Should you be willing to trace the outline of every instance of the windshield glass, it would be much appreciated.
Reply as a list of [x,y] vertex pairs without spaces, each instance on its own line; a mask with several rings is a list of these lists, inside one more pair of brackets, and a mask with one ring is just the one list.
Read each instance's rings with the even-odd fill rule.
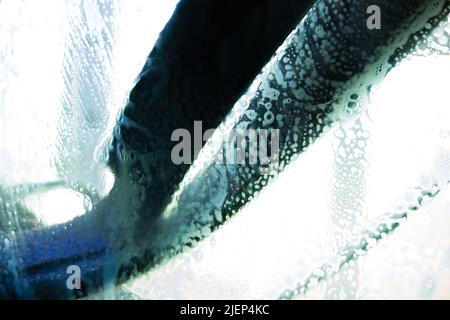
[[[166,254],[169,261],[117,287],[108,288],[92,298],[161,299],[299,299],[318,298],[341,299],[382,298],[449,298],[450,286],[450,196],[448,186],[450,179],[450,110],[448,106],[448,85],[450,81],[450,22],[448,18],[425,29],[433,29],[399,60],[385,77],[373,86],[367,98],[352,93],[342,103],[359,111],[333,123],[256,197],[235,216],[214,232],[200,228],[201,238],[197,247],[183,249],[180,255]],[[178,1],[112,0],[21,1],[1,0],[0,5],[0,202],[0,231],[7,233],[57,226],[84,215],[109,194],[116,178],[107,164],[106,148],[120,113],[158,36],[175,9]],[[189,180],[209,164],[201,162],[215,146],[211,143],[205,147],[183,183],[189,185]],[[175,197],[163,216],[169,220],[173,213],[170,209],[178,204]],[[232,110],[238,113],[247,101],[245,95]],[[247,97],[255,92],[250,88]]]

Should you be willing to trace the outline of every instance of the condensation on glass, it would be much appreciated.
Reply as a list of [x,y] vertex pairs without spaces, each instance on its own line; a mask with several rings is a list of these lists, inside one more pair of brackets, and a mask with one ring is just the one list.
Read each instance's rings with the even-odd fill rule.
[[[450,194],[447,186],[450,179],[450,117],[447,88],[450,81],[449,20],[441,23],[381,81],[372,87],[369,99],[351,89],[342,102],[343,110],[358,110],[357,115],[345,116],[346,120],[332,126],[255,199],[236,216],[194,248],[189,250],[157,269],[125,285],[120,290],[100,294],[98,298],[127,294],[127,298],[218,298],[299,298],[357,299],[371,298],[450,298]],[[103,146],[131,87],[158,33],[171,14],[176,1],[153,2],[138,0],[127,1],[109,0],[26,1],[2,0],[0,4],[0,169],[0,228],[17,231],[32,225],[50,225],[65,222],[89,210],[93,203],[108,193],[114,178],[104,165]]]

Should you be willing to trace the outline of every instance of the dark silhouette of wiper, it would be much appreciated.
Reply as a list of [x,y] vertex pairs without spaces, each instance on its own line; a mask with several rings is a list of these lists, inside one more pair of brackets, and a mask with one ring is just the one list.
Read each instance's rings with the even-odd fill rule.
[[[285,0],[247,1],[238,6],[234,3],[202,0],[185,0],[180,2],[152,51],[115,129],[109,153],[109,164],[117,180],[110,194],[85,215],[63,225],[26,232],[15,236],[3,235],[8,241],[0,240],[0,263],[6,272],[0,274],[0,297],[17,298],[77,298],[100,290],[107,284],[119,284],[138,274],[158,265],[201,240],[236,212],[270,181],[271,177],[255,167],[207,164],[179,194],[175,200],[171,197],[177,189],[190,166],[173,164],[169,156],[175,143],[171,141],[171,133],[180,127],[192,131],[195,120],[202,120],[204,128],[216,128],[283,41],[299,22],[311,5],[312,1]],[[337,113],[333,100],[348,89],[351,81],[384,56],[398,54],[394,52],[414,30],[410,26],[424,22],[436,12],[435,3],[423,0],[336,1],[318,0],[301,25],[290,35],[264,72],[258,87],[249,98],[246,112],[233,124],[234,128],[245,122],[249,128],[273,128],[281,131],[281,169],[312,143],[333,120],[330,116]],[[83,289],[72,291],[66,287],[66,268],[76,264],[82,271]],[[382,29],[370,30],[366,27],[367,7],[372,4],[378,4],[383,14]],[[162,215],[171,201],[177,201],[167,216]]]

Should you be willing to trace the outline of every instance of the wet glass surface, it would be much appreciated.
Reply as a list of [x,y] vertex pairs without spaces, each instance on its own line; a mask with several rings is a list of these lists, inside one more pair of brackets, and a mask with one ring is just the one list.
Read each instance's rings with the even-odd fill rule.
[[[92,298],[167,299],[318,298],[341,299],[388,298],[450,298],[450,207],[448,185],[450,178],[450,113],[447,88],[450,82],[449,19],[443,21],[394,67],[386,77],[370,73],[368,78],[378,78],[367,98],[352,86],[335,105],[344,114],[336,113],[341,122],[331,124],[316,141],[315,127],[308,136],[308,148],[285,168],[276,179],[234,217],[212,234],[208,227],[195,229],[205,239],[192,249],[179,242],[184,252],[158,267],[119,287],[110,288]],[[161,29],[172,13],[177,1],[111,0],[25,1],[1,0],[0,6],[0,231],[15,235],[30,229],[41,229],[67,222],[88,212],[110,192],[115,178],[105,163],[105,146],[136,78]],[[233,112],[240,115],[247,106],[254,88],[238,102]],[[204,156],[218,144],[210,143],[196,164],[200,171],[208,166]],[[279,81],[270,64],[255,85],[262,84],[267,74]],[[186,195],[174,207],[188,209],[189,191],[187,187]],[[169,208],[164,217],[177,214]],[[269,97],[272,88],[262,88]],[[249,200],[242,190],[242,202]],[[212,197],[206,205],[219,201]],[[278,70],[283,78],[288,71]],[[262,187],[248,191],[251,195]],[[288,88],[290,79],[283,80]],[[324,31],[315,29],[319,36]]]
[[67,222],[75,216],[84,213],[92,200],[105,196],[111,187],[114,179],[102,160],[104,140],[110,136],[119,109],[123,107],[128,93],[156,39],[174,9],[176,1],[166,1],[162,3],[143,1],[79,1],[73,0],[55,2],[50,1],[17,3],[13,1],[2,1],[0,9],[2,41],[0,45],[1,69],[0,91],[2,140],[0,157],[1,185],[11,189],[20,186],[38,185],[44,189],[46,184],[57,183],[60,187],[51,187],[52,192],[34,193],[25,199],[25,205],[38,215],[45,225]]

